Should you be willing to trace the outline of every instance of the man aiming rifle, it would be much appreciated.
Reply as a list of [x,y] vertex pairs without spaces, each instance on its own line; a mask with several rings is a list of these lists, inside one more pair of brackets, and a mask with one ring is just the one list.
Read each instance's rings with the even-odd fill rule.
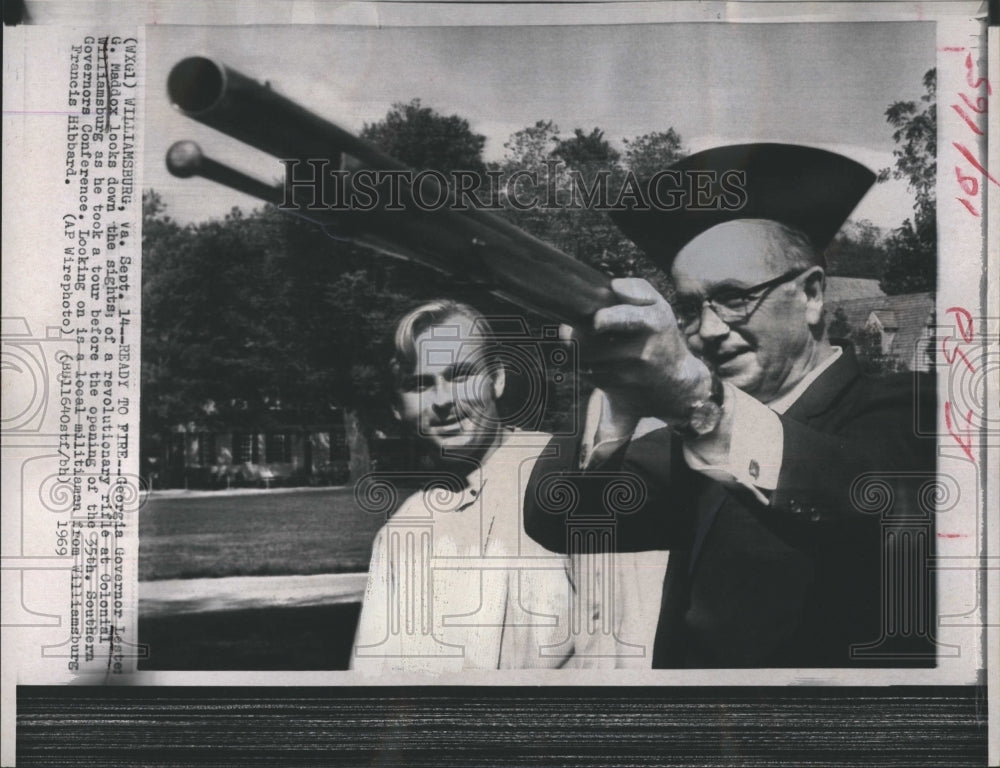
[[[616,223],[672,275],[677,294],[670,304],[642,279],[613,280],[616,303],[570,331],[580,344],[582,362],[605,395],[586,464],[597,476],[575,473],[581,456],[571,440],[554,447],[559,456],[536,464],[525,515],[528,534],[551,549],[565,550],[567,523],[607,505],[598,479],[614,469],[642,478],[647,494],[638,512],[616,516],[616,546],[620,550],[670,549],[652,665],[660,667],[807,667],[934,665],[933,586],[928,563],[933,543],[932,511],[918,506],[915,485],[933,476],[935,440],[915,436],[915,414],[934,415],[933,383],[925,381],[916,403],[911,373],[874,381],[861,375],[852,349],[831,344],[825,325],[823,249],[874,181],[874,174],[840,155],[804,147],[761,144],[717,148],[693,155],[674,166],[674,171],[719,174],[736,168],[746,174],[747,202],[737,210],[695,208],[616,214]],[[554,512],[544,489],[556,477],[580,484],[578,508]],[[888,506],[875,513],[857,501],[862,485],[876,476],[891,488]],[[657,416],[670,426],[636,439],[629,439],[638,416]]]

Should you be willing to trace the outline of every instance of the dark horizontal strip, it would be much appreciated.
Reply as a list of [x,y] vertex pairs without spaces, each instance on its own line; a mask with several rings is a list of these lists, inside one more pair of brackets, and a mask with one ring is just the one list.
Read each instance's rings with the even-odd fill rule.
[[596,765],[668,766],[981,766],[986,764],[986,689],[971,687],[823,688],[720,687],[698,688],[461,688],[384,688],[18,687],[17,764],[21,766],[321,766],[352,765],[469,766],[508,764],[532,766]]

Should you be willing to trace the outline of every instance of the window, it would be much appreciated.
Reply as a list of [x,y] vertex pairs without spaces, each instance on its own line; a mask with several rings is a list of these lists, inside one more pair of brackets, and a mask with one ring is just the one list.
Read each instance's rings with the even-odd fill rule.
[[266,437],[266,463],[287,463],[291,462],[291,435],[286,433],[268,433]]
[[196,434],[197,458],[197,462],[199,466],[213,466],[216,460],[216,442],[214,433],[202,432]]
[[259,463],[259,451],[256,433],[233,433],[233,461],[235,464],[250,463]]

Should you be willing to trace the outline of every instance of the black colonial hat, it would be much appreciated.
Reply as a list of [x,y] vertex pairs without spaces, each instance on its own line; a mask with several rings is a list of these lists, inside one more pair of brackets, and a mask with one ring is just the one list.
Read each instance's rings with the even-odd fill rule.
[[616,225],[663,269],[668,271],[676,254],[696,236],[719,224],[739,219],[765,219],[777,221],[805,233],[819,253],[823,251],[877,178],[872,171],[851,159],[829,151],[805,146],[771,143],[755,143],[718,147],[693,154],[672,165],[658,182],[657,202],[644,211],[637,208],[612,211],[611,216]]

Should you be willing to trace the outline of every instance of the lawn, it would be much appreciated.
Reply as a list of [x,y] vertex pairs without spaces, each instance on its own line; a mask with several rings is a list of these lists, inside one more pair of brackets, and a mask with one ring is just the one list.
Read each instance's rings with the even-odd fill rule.
[[139,511],[139,580],[255,575],[275,575],[367,571],[373,538],[386,517],[364,512],[356,506],[351,488],[275,492],[245,495],[189,496],[153,494]]

